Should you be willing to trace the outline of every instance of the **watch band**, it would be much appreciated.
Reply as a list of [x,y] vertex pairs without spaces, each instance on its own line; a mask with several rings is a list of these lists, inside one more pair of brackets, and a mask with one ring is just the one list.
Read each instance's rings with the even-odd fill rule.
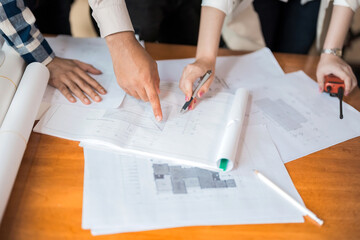
[[342,57],[342,49],[338,48],[332,48],[330,49],[323,49],[321,52],[321,53],[330,54],[340,57]]

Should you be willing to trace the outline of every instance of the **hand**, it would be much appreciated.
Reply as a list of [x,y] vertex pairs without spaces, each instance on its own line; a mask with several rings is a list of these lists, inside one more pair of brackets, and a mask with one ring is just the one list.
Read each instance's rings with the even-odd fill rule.
[[152,107],[154,115],[157,121],[162,121],[162,114],[160,102],[158,94],[160,93],[159,86],[160,81],[156,63],[138,42],[135,37],[133,32],[120,32],[107,36],[106,39],[112,58],[115,73],[119,86],[130,95],[145,102],[149,101]]
[[[215,74],[214,75],[215,63],[215,59],[198,59],[193,63],[188,65],[184,68],[182,76],[179,85],[180,89],[184,92],[185,96],[185,101],[191,100],[190,99],[193,93],[193,85],[197,79],[203,76],[208,70],[212,70],[213,72],[209,79],[206,82],[200,89],[198,92],[197,97],[200,98],[209,90],[210,86],[213,81]],[[196,98],[194,98],[194,99],[188,108],[189,110],[193,109],[196,102]]]
[[316,73],[319,86],[319,90],[321,93],[324,89],[324,86],[325,76],[331,74],[335,75],[344,81],[345,85],[345,91],[344,93],[346,97],[357,85],[357,81],[355,76],[350,66],[343,60],[339,57],[329,54],[322,54],[317,69],[317,73]]
[[79,98],[82,102],[87,105],[92,103],[84,93],[91,97],[92,100],[96,102],[101,102],[101,97],[96,93],[106,94],[106,90],[94,79],[86,73],[101,74],[101,71],[95,68],[91,65],[77,60],[63,59],[64,58],[55,57],[47,66],[50,72],[49,86],[50,85],[60,90],[61,93],[72,103],[76,102],[74,95]]

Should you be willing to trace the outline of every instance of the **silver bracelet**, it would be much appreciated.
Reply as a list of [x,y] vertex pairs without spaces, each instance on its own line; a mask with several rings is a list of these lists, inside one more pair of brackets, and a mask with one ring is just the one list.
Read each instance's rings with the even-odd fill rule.
[[330,49],[323,49],[321,52],[321,53],[330,54],[335,56],[342,57],[342,49],[338,48],[332,48]]

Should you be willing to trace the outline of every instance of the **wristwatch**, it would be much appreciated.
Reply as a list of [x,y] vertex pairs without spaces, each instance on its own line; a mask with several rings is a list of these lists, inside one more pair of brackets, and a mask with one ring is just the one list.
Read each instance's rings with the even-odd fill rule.
[[342,49],[338,48],[331,48],[329,49],[323,49],[321,52],[321,53],[330,54],[340,57],[342,57]]

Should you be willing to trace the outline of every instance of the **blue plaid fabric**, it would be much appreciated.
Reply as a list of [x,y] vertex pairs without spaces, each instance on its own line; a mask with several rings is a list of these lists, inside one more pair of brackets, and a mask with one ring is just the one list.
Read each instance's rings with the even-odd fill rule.
[[54,53],[49,45],[35,25],[35,18],[30,9],[26,7],[23,0],[0,0],[0,32],[9,45],[17,51],[27,63],[36,62],[47,64],[54,58]]

